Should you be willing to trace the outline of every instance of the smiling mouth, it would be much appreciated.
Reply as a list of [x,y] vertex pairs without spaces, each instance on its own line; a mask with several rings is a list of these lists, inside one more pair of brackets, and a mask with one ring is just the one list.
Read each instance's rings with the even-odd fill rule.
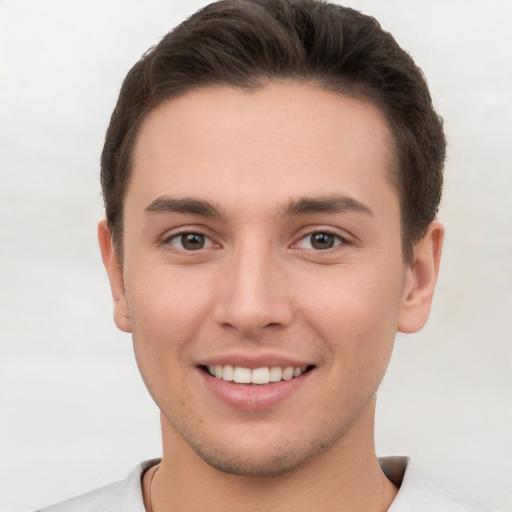
[[316,366],[312,365],[295,367],[280,367],[276,366],[251,369],[243,367],[228,365],[215,365],[205,366],[201,365],[200,368],[209,375],[215,378],[228,382],[232,382],[240,384],[250,384],[263,385],[291,380],[300,377],[301,375],[310,371]]

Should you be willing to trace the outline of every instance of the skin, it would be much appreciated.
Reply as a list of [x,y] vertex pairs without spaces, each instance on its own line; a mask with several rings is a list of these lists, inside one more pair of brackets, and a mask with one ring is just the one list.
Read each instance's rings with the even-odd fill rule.
[[[399,198],[391,180],[392,144],[386,120],[376,106],[301,83],[272,83],[253,92],[226,87],[205,88],[165,102],[148,114],[141,128],[135,153],[133,174],[124,201],[124,256],[122,265],[115,254],[106,221],[99,222],[99,240],[114,299],[114,318],[119,329],[132,333],[137,361],[145,383],[161,411],[163,458],[157,472],[148,471],[143,483],[147,503],[151,478],[152,510],[218,510],[373,511],[387,510],[397,491],[380,470],[374,448],[375,394],[385,372],[397,331],[416,332],[427,319],[437,276],[444,228],[435,220],[415,249],[412,264],[402,260]],[[228,404],[211,393],[200,365],[208,361],[232,358],[263,361],[279,358],[312,365],[295,391],[274,406],[244,409]],[[189,251],[182,243],[182,233],[204,235],[204,248]],[[313,245],[312,233],[327,233],[331,247]]]

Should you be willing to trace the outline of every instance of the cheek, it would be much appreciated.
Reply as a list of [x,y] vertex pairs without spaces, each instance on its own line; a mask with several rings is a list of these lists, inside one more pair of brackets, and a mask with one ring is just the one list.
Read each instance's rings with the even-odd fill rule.
[[207,299],[200,291],[205,290],[189,280],[160,269],[159,271],[148,271],[137,274],[144,277],[127,279],[126,295],[129,308],[135,356],[142,378],[156,402],[161,406],[170,399],[164,389],[180,389],[183,376],[183,371],[190,363],[190,351],[204,322]]
[[191,337],[199,325],[199,319],[204,313],[209,298],[205,292],[209,288],[186,273],[174,273],[157,269],[156,271],[149,271],[142,273],[142,278],[127,280],[130,284],[127,288],[126,292],[132,324],[133,332],[142,334],[150,338],[152,343],[157,344],[163,343],[175,345]]
[[[142,279],[126,280],[131,284],[127,287],[126,294],[130,310],[130,317],[135,356],[141,375],[154,400],[162,410],[172,409],[179,410],[187,389],[185,369],[190,365],[189,348],[197,337],[204,311],[204,301],[194,285],[162,272],[145,272]],[[176,393],[169,393],[169,390],[181,390]]]
[[313,312],[309,320],[315,327],[321,337],[327,341],[333,364],[340,364],[347,368],[359,371],[363,368],[385,367],[389,358],[396,333],[398,316],[401,301],[402,289],[399,279],[389,279],[389,274],[362,272],[330,279],[321,287],[309,291],[307,297],[309,307],[304,307],[303,310]]

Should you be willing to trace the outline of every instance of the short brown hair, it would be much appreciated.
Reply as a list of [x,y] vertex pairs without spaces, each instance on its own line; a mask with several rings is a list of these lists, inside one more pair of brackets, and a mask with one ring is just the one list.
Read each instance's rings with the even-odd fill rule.
[[422,238],[429,224],[435,218],[441,197],[446,143],[440,118],[434,109],[424,76],[412,59],[380,25],[375,19],[352,9],[316,0],[222,0],[203,8],[166,35],[161,42],[143,55],[126,76],[107,132],[101,159],[101,180],[108,223],[117,252],[122,257],[123,215],[123,200],[131,173],[133,152],[141,122],[145,115],[164,100],[200,87],[226,85],[244,88],[259,88],[272,80],[283,79],[313,83],[324,89],[370,101],[385,113],[395,142],[394,154],[396,162],[394,176],[400,199],[404,261],[411,261],[413,245]]

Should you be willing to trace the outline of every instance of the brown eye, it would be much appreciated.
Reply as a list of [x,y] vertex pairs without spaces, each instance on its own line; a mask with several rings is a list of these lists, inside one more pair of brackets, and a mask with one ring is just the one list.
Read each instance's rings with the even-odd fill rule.
[[189,233],[181,235],[181,243],[183,247],[187,250],[195,250],[202,249],[205,244],[205,238],[203,235],[194,233]]
[[210,238],[200,233],[188,232],[184,232],[186,233],[181,233],[174,236],[167,241],[173,246],[179,250],[184,251],[195,251],[210,247],[214,244],[213,243]]
[[323,250],[327,250],[332,248],[343,243],[343,241],[340,236],[327,232],[315,232],[309,234],[301,239],[298,244],[299,247],[305,249]]
[[316,249],[329,249],[333,247],[335,243],[335,239],[334,235],[327,233],[315,233],[311,235],[311,246]]

